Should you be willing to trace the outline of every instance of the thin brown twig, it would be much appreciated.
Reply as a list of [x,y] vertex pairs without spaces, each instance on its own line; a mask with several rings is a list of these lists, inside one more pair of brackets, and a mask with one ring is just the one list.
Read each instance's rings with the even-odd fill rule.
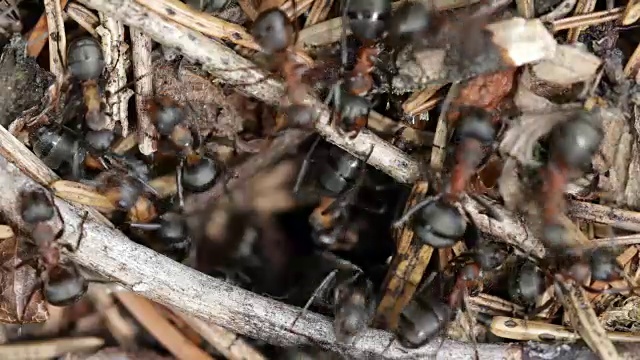
[[134,77],[137,80],[135,84],[136,94],[137,128],[137,135],[140,152],[145,155],[149,155],[157,149],[157,145],[155,140],[157,132],[151,118],[149,110],[147,106],[153,95],[153,77],[147,75],[152,72],[152,65],[151,54],[152,42],[151,38],[136,28],[130,30],[131,35],[132,49],[132,58]]
[[44,2],[47,19],[50,49],[49,53],[50,63],[50,70],[56,78],[58,83],[62,83],[64,77],[66,66],[66,37],[64,25],[62,18],[62,10],[60,1],[54,0],[45,0]]

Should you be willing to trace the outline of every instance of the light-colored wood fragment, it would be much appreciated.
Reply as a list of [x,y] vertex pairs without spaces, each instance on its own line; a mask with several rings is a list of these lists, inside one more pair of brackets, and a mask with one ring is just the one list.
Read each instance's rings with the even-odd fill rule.
[[434,84],[426,87],[422,90],[413,94],[403,103],[402,107],[404,112],[409,115],[416,115],[420,113],[428,110],[432,108],[438,102],[443,99],[439,97],[434,99],[434,95],[444,86],[439,84]]
[[0,240],[2,240],[12,238],[16,235],[15,234],[13,230],[10,226],[6,225],[0,225]]
[[624,7],[619,7],[614,9],[573,16],[557,20],[551,22],[551,31],[555,33],[559,31],[580,27],[591,26],[618,20],[623,16]]
[[99,25],[99,21],[98,17],[85,7],[77,3],[73,2],[67,6],[66,11],[67,15],[77,23],[94,37],[97,37],[97,33],[95,32],[95,28]]
[[[574,15],[579,15],[586,14],[590,13],[594,11],[597,0],[579,0],[576,6],[574,11]],[[578,41],[578,38],[582,31],[583,31],[587,28],[584,26],[580,26],[578,27],[569,29],[567,36],[567,43],[573,43]]]
[[553,37],[540,20],[534,19],[529,20],[522,18],[514,17],[514,18],[493,23],[486,26],[486,29],[493,34],[492,42],[503,49],[506,56],[505,63],[510,63],[514,66],[519,66],[529,63],[551,58],[554,56],[557,44]]
[[152,66],[151,52],[152,48],[152,41],[150,37],[139,30],[134,28],[130,32],[132,47],[132,60],[135,83],[136,95],[137,133],[139,151],[144,155],[149,155],[157,150],[157,143],[155,140],[158,136],[148,106],[153,96],[153,77],[148,75],[153,71]]
[[625,8],[623,17],[622,21],[622,25],[627,26],[632,24],[636,22],[640,17],[640,0],[628,0],[627,4]]
[[103,346],[105,342],[102,338],[94,337],[75,337],[71,338],[63,338],[47,340],[42,340],[26,342],[0,345],[0,359],[23,360],[48,359],[59,357],[71,352],[81,352],[93,350],[94,351]]
[[56,0],[44,0],[45,9],[45,13],[47,17],[50,50],[49,52],[50,66],[49,70],[53,73],[58,83],[61,84],[66,72],[66,53],[67,49],[64,22],[62,18],[62,7],[60,1]]
[[535,16],[535,5],[533,0],[516,0],[517,9],[520,16],[521,16],[528,19],[536,17]]
[[[492,321],[490,328],[491,332],[496,335],[504,338],[523,341],[575,341],[581,339],[580,335],[570,328],[559,325],[550,324],[545,322],[535,321],[529,320],[525,322],[521,319],[502,316],[495,316]],[[606,336],[612,341],[617,342],[640,342],[640,335],[622,332],[606,332]]]
[[115,211],[115,206],[103,195],[97,192],[95,188],[86,184],[65,180],[59,180],[50,184],[50,187],[56,196],[74,203],[90,206],[94,208],[102,213],[107,214]]
[[178,359],[185,360],[214,360],[210,355],[191,342],[157,311],[152,303],[143,297],[130,292],[116,292],[116,297],[139,322],[159,341],[164,347],[168,351]]
[[640,45],[638,45],[630,57],[626,64],[624,68],[624,74],[628,77],[634,77],[634,75],[638,74],[638,71],[640,67]]

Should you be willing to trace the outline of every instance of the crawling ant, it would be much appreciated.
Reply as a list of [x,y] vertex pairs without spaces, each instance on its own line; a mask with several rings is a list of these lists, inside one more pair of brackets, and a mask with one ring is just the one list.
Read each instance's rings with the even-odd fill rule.
[[288,111],[290,121],[297,126],[306,127],[311,126],[316,119],[315,110],[305,104],[305,97],[308,92],[308,88],[303,82],[303,77],[309,69],[307,65],[298,61],[296,57],[296,51],[294,46],[297,40],[297,34],[294,29],[294,25],[285,12],[278,7],[274,7],[261,12],[252,25],[250,31],[255,40],[261,47],[263,52],[267,55],[275,57],[274,63],[278,65],[278,70],[284,78],[286,85],[286,90],[290,105],[294,107],[295,111]]
[[159,134],[166,139],[176,148],[180,151],[179,157],[180,163],[176,170],[176,182],[178,186],[178,194],[181,208],[184,204],[183,195],[183,188],[193,192],[201,192],[210,188],[218,177],[219,173],[219,166],[214,160],[208,157],[200,155],[196,150],[199,145],[199,135],[194,136],[192,129],[185,122],[185,112],[175,101],[167,97],[160,97],[153,100],[149,107],[152,118]]
[[542,203],[543,209],[543,238],[549,247],[559,249],[567,247],[563,226],[557,223],[557,219],[564,211],[564,191],[572,173],[583,169],[589,165],[592,158],[598,150],[604,136],[602,129],[595,121],[591,114],[586,111],[579,111],[570,115],[570,118],[551,129],[549,141],[549,160],[543,171],[544,186]]
[[105,67],[104,55],[100,44],[94,39],[90,37],[82,37],[72,42],[69,46],[67,52],[67,57],[68,61],[67,68],[69,76],[81,82],[84,101],[87,110],[85,118],[85,124],[91,130],[96,131],[101,130],[105,127],[106,123],[102,107],[102,101],[100,97],[100,90],[98,84],[98,80],[102,73]]
[[[316,177],[319,187],[308,191],[320,194],[320,203],[311,214],[309,220],[314,231],[313,236],[319,243],[329,247],[338,246],[348,229],[358,225],[351,222],[351,206],[355,206],[367,211],[380,214],[387,210],[384,204],[377,207],[366,206],[358,201],[359,192],[364,186],[374,184],[364,184],[367,180],[366,171],[366,162],[373,149],[367,155],[364,161],[332,145],[325,159],[318,168]],[[311,157],[320,141],[319,136],[311,147],[304,160],[298,175],[294,189],[294,193],[299,193],[312,161]],[[375,190],[383,190],[383,186],[375,188]]]
[[[400,226],[413,217],[413,229],[417,236],[423,243],[438,248],[445,248],[453,246],[465,233],[467,229],[467,220],[454,204],[459,201],[465,190],[471,177],[484,158],[484,149],[495,139],[495,132],[489,114],[480,108],[470,108],[462,119],[456,130],[458,143],[455,152],[456,162],[452,171],[449,184],[441,194],[426,198],[407,211],[405,215],[395,222],[394,227]],[[489,206],[483,201],[478,201],[482,206]],[[490,215],[497,217],[496,213],[490,210]]]
[[367,328],[373,319],[376,303],[372,282],[365,276],[362,270],[349,263],[342,267],[338,259],[339,267],[330,272],[314,292],[298,316],[291,325],[292,329],[318,295],[322,297],[329,291],[331,295],[329,302],[334,312],[334,331],[337,339],[342,342],[349,341]]
[[158,221],[154,223],[130,223],[129,226],[134,229],[138,229],[144,231],[152,231],[154,235],[153,239],[159,241],[160,252],[174,259],[183,260],[188,256],[192,242],[188,232],[187,222],[181,211],[177,212],[169,211],[159,216]]
[[[37,269],[44,287],[45,296],[48,302],[55,306],[66,306],[76,302],[84,295],[88,288],[88,282],[80,273],[76,264],[70,261],[62,263],[59,249],[64,248],[74,253],[78,248],[82,237],[82,229],[88,213],[84,214],[79,226],[80,232],[75,248],[67,243],[58,242],[64,231],[64,222],[57,207],[43,189],[24,190],[19,195],[19,209],[22,220],[31,228],[31,236],[38,249],[37,262]],[[59,220],[58,225],[62,227],[58,231],[54,230],[53,222],[56,214]],[[16,266],[20,267],[29,261],[25,261]]]
[[[351,138],[355,138],[363,128],[367,127],[368,117],[372,104],[368,99],[364,98],[372,89],[374,85],[372,74],[375,68],[375,62],[381,50],[374,43],[382,37],[386,30],[387,19],[391,12],[391,1],[387,0],[366,1],[362,0],[348,0],[344,8],[343,18],[347,18],[347,24],[357,39],[364,44],[359,48],[354,68],[345,75],[344,86],[336,86],[332,91],[334,95],[334,102],[338,110],[339,116],[336,121],[339,129],[348,133]],[[346,66],[346,40],[343,33],[343,41],[342,66]]]

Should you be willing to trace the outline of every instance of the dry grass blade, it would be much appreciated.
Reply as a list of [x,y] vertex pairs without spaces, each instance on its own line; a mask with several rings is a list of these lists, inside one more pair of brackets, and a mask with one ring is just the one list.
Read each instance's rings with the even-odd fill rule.
[[99,24],[99,20],[97,16],[93,14],[90,10],[83,6],[74,2],[67,6],[66,10],[66,14],[94,37],[97,37],[97,32],[96,34],[95,29]]
[[48,28],[50,49],[49,53],[50,63],[50,70],[55,76],[59,84],[62,83],[66,68],[66,36],[62,14],[62,9],[60,1],[56,0],[44,0],[45,9],[45,13],[47,17],[47,22]]
[[619,237],[602,238],[596,239],[591,241],[594,247],[605,247],[609,246],[613,247],[635,245],[640,245],[640,234],[633,234],[635,235],[617,236]]
[[5,345],[0,345],[0,358],[16,360],[28,360],[53,358],[61,356],[71,352],[81,352],[85,351],[96,350],[104,345],[105,341],[101,338],[93,337],[75,337],[73,338],[68,338],[34,341],[22,343]]
[[[545,322],[535,321],[530,320],[526,321],[520,319],[502,316],[497,316],[493,318],[490,328],[492,333],[498,336],[509,339],[525,341],[574,341],[582,338],[573,329],[558,325],[549,324]],[[606,332],[606,337],[615,342],[640,342],[640,335],[636,335],[622,332]]]
[[562,30],[572,29],[572,28],[596,25],[612,21],[616,21],[623,16],[624,9],[623,6],[609,10],[589,13],[588,14],[578,15],[554,21],[551,22],[551,31],[555,33]]
[[[390,329],[396,329],[400,314],[406,305],[412,298],[423,276],[425,270],[431,258],[434,249],[430,246],[421,244],[416,240],[410,225],[406,224],[396,235],[397,254],[390,265],[385,281],[383,297],[378,306],[376,313],[376,321]],[[406,206],[405,211],[423,199],[428,191],[428,183],[420,181],[415,183]]]
[[582,288],[574,284],[568,284],[556,283],[556,293],[560,295],[564,307],[568,312],[573,326],[593,351],[602,359],[613,360],[621,358],[599,321],[592,307],[585,297]]
[[443,169],[446,153],[446,146],[448,139],[448,124],[449,126],[447,115],[450,105],[457,96],[461,87],[459,83],[453,83],[451,86],[444,100],[438,119],[433,144],[435,145],[432,149],[430,162],[431,168],[436,171],[440,171]]
[[416,115],[425,111],[432,109],[442,98],[438,97],[434,99],[434,95],[443,87],[443,85],[435,84],[436,85],[431,85],[420,91],[413,94],[402,104],[402,108],[405,114],[412,115]]
[[55,195],[61,198],[74,203],[90,206],[103,213],[107,214],[116,210],[113,204],[102,194],[98,193],[94,187],[81,183],[65,180],[53,181],[49,186]]
[[[590,13],[594,11],[597,0],[579,0],[574,11],[574,15],[579,15],[586,14]],[[583,26],[579,26],[581,27],[573,28],[569,29],[567,36],[567,42],[572,43],[577,41],[580,33],[587,28]]]
[[469,309],[477,313],[483,313],[495,316],[507,314],[514,314],[520,316],[524,316],[524,311],[523,307],[503,299],[502,298],[484,293],[481,293],[475,296],[468,297],[468,301]]
[[318,23],[324,21],[328,15],[334,1],[332,0],[316,0],[313,5],[305,22],[304,26],[305,28]]
[[624,68],[624,72],[625,76],[630,77],[631,77],[636,73],[637,75],[637,72],[640,66],[640,45],[638,45],[628,60],[627,63]]
[[[35,26],[31,31],[28,37],[27,50],[27,55],[31,57],[37,57],[40,53],[44,47],[48,40],[49,34],[49,27],[46,14],[43,14],[39,19]],[[60,0],[59,3],[61,8],[64,8],[67,4],[69,0]]]
[[[300,46],[319,46],[333,43],[340,40],[342,32],[342,18],[334,18],[329,20],[325,21],[306,27],[299,32],[297,43]],[[349,35],[351,31],[347,30],[347,35]]]
[[214,360],[211,356],[191,342],[157,311],[153,304],[145,298],[130,292],[116,292],[116,297],[139,322],[171,353],[178,359],[191,360]]
[[186,315],[180,312],[175,313],[196,331],[218,351],[229,360],[265,360],[266,358],[252,346],[237,335],[215,324],[208,324],[197,318]]
[[254,5],[252,0],[238,0],[238,3],[240,7],[244,12],[251,20],[255,20],[258,16],[258,11]]
[[629,0],[625,8],[623,19],[622,21],[622,25],[627,26],[632,24],[636,22],[640,17],[640,0]]
[[137,348],[136,340],[137,328],[123,317],[115,303],[112,296],[104,286],[92,286],[87,290],[87,295],[91,300],[97,311],[102,318],[111,335],[115,338],[119,346],[127,350]]
[[135,0],[140,4],[168,18],[177,23],[206,35],[223,40],[255,50],[260,50],[260,46],[256,43],[251,35],[241,26],[218,18],[203,12],[197,11],[177,0]]
[[145,155],[153,153],[157,148],[157,144],[154,139],[157,137],[157,132],[151,118],[148,106],[149,102],[153,96],[152,77],[147,75],[152,72],[152,62],[151,55],[152,43],[151,38],[137,29],[131,29],[132,57],[134,76],[137,80],[135,84],[136,94],[137,128],[137,135],[140,152]]

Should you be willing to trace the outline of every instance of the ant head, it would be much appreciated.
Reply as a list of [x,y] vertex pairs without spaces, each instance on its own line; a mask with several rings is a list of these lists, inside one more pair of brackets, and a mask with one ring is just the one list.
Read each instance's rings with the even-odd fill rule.
[[298,104],[294,104],[289,106],[285,110],[286,116],[289,122],[292,126],[299,127],[311,127],[316,121],[318,117],[318,112],[316,108],[306,105]]
[[406,2],[396,10],[390,20],[389,35],[391,41],[396,42],[405,43],[413,39],[416,35],[425,33],[431,24],[431,12],[420,2],[415,2]]
[[349,19],[349,26],[356,38],[362,41],[374,41],[380,38],[386,30],[387,20],[391,12],[391,0],[348,0],[348,5],[345,10]]
[[188,236],[188,232],[187,228],[186,219],[180,214],[173,212],[167,212],[160,217],[160,227],[158,231],[158,234],[161,240],[171,244],[181,242]]
[[98,79],[104,70],[105,62],[101,45],[94,39],[90,37],[83,37],[74,41],[69,45],[67,57],[68,61],[68,70],[71,76],[81,81],[94,80]]
[[180,124],[173,128],[170,134],[170,139],[173,144],[177,147],[181,149],[189,149],[193,147],[195,143],[195,140],[192,132],[190,128],[184,125]]
[[51,220],[55,214],[55,209],[50,199],[44,190],[40,188],[29,190],[20,191],[19,198],[20,214],[23,221],[29,224],[35,224]]
[[456,130],[457,139],[463,139],[470,138],[475,139],[482,143],[487,145],[494,141],[496,134],[489,113],[483,109],[474,107],[470,107],[462,110],[462,118]]
[[373,309],[372,302],[374,297],[372,283],[360,273],[356,278],[339,284],[335,290],[335,315],[334,326],[336,335],[344,340],[355,336],[369,325],[373,314],[371,309]]
[[340,98],[338,106],[338,112],[339,112],[344,124],[353,125],[358,118],[368,117],[372,105],[370,101],[364,97],[352,95],[345,91],[340,92]]
[[581,169],[588,166],[593,156],[599,148],[604,136],[602,128],[594,122],[593,116],[585,111],[581,111],[568,120],[556,126],[551,132],[550,150],[553,158],[560,161],[565,165],[571,168],[577,169]]
[[362,161],[347,152],[337,147],[331,147],[329,152],[327,161],[319,176],[319,183],[325,189],[335,194],[339,194],[347,188],[356,177]]
[[418,302],[414,297],[404,308],[400,316],[397,335],[402,346],[412,349],[420,347],[434,338],[445,327],[448,322],[452,312],[448,305],[438,300],[430,299]]
[[85,135],[85,140],[90,148],[95,151],[99,153],[103,153],[107,151],[111,146],[115,138],[115,135],[113,131],[108,129],[102,129],[104,130],[92,131],[87,131]]
[[487,271],[495,269],[501,266],[506,260],[507,254],[503,247],[499,244],[495,242],[489,241],[482,241],[478,246],[475,252],[475,260],[479,265],[481,269]]
[[57,266],[48,270],[48,280],[44,285],[44,291],[47,301],[54,306],[68,306],[78,301],[86,292],[88,288],[88,283],[80,273],[75,265],[69,265],[69,269],[65,266]]
[[169,136],[173,131],[176,126],[184,121],[184,110],[174,101],[167,97],[160,97],[153,102],[151,109],[158,133],[164,136]]
[[105,196],[109,199],[111,203],[115,205],[119,210],[128,211],[135,205],[139,197],[142,196],[143,192],[142,186],[139,181],[129,176],[120,176],[114,173],[109,176],[101,187],[105,192]]
[[591,275],[594,280],[609,281],[619,280],[623,278],[623,271],[617,261],[615,254],[607,249],[603,248],[597,248],[591,252],[589,259]]
[[446,202],[438,201],[432,201],[421,209],[415,217],[414,231],[420,240],[426,244],[436,248],[445,248],[453,246],[456,242],[464,236],[467,226],[467,221],[456,207]]
[[210,188],[217,178],[219,171],[217,165],[213,159],[206,157],[199,157],[194,161],[187,161],[182,171],[182,179],[184,188],[193,192],[201,192]]
[[269,55],[283,51],[289,47],[293,41],[293,35],[294,31],[293,26],[286,13],[278,8],[273,8],[263,12],[256,18],[251,28],[251,34],[262,48],[265,53]]

